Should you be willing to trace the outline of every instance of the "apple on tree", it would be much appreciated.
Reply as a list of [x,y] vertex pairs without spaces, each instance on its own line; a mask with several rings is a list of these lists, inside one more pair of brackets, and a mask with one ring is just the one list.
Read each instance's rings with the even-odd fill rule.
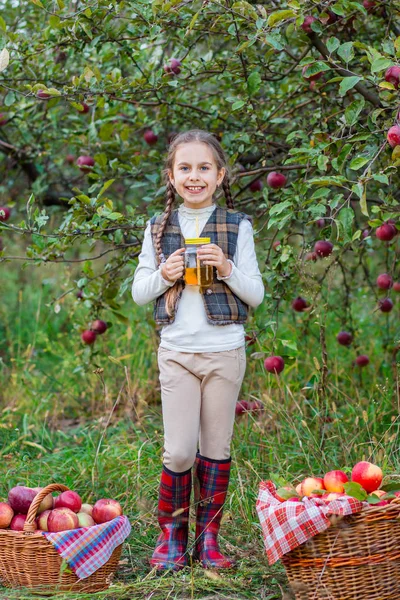
[[302,24],[301,23],[301,28],[308,34],[312,33],[313,31],[311,27],[311,24],[318,19],[310,15],[309,15],[307,16],[306,16]]
[[393,148],[396,146],[400,145],[400,126],[396,124],[391,127],[388,131],[387,136],[387,140],[390,146]]
[[268,174],[267,179],[267,185],[272,188],[275,189],[279,189],[285,186],[287,182],[287,180],[286,176],[282,173],[281,173],[273,171]]
[[342,345],[347,346],[351,345],[353,338],[352,334],[350,332],[344,331],[340,331],[337,335],[337,339],[338,343]]
[[79,156],[76,162],[77,165],[82,172],[87,172],[91,171],[95,164],[95,161],[93,157],[86,155],[81,155],[83,156]]
[[368,365],[370,361],[369,362],[369,357],[366,355],[358,355],[355,360],[355,364],[360,367],[363,367]]
[[11,211],[9,207],[3,206],[4,207],[0,207],[0,222],[4,222],[8,220],[11,214]]
[[143,137],[147,144],[151,146],[152,145],[156,144],[158,140],[158,136],[151,130],[146,130],[143,136]]
[[261,180],[259,179],[254,181],[250,184],[249,189],[253,192],[257,192],[262,190],[263,186],[263,184]]
[[393,65],[386,70],[385,75],[385,80],[388,82],[393,84],[396,89],[398,89],[400,80],[400,66],[394,65]]
[[377,286],[381,289],[385,289],[386,290],[391,288],[393,284],[393,279],[389,274],[385,273],[378,275],[376,282]]
[[92,323],[91,330],[97,333],[98,334],[103,334],[107,329],[107,324],[105,321],[98,319]]
[[264,364],[265,368],[269,373],[273,373],[278,374],[282,372],[284,368],[285,364],[283,358],[280,356],[270,356],[265,359]]
[[376,229],[376,237],[382,241],[390,241],[396,236],[397,232],[397,230],[394,224],[387,221],[380,226]]
[[292,308],[297,312],[303,312],[308,306],[308,302],[303,298],[299,296],[292,301]]

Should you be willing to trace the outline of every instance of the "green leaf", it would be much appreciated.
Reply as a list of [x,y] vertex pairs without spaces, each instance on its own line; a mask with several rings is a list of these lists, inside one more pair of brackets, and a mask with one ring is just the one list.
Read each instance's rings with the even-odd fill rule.
[[107,189],[112,185],[115,180],[116,179],[111,179],[104,183],[104,184],[99,192],[97,196],[97,198],[100,198]]
[[352,237],[352,233],[354,217],[354,211],[350,207],[346,207],[341,209],[338,215],[337,220],[341,223],[346,241],[350,241]]
[[367,497],[368,494],[360,484],[355,482],[349,482],[344,484],[344,490],[346,494],[357,499],[361,501],[365,501]]
[[283,487],[281,487],[276,490],[276,494],[285,500],[287,500],[294,497],[299,497],[295,489],[294,488],[289,490]]
[[2,17],[0,15],[0,29],[4,32],[6,32],[6,23]]
[[333,53],[340,45],[340,41],[335,37],[330,37],[327,41],[326,45],[329,52],[329,53]]
[[345,117],[347,124],[351,126],[356,124],[359,120],[359,116],[365,105],[365,101],[364,97],[362,97],[354,101],[347,106],[345,112]]
[[253,71],[250,75],[247,80],[247,88],[250,95],[252,95],[259,91],[261,84],[261,77],[258,71]]
[[[372,176],[372,180],[373,179],[380,182],[381,183],[383,183],[387,185],[389,184],[389,181],[387,175],[383,174],[375,174]],[[400,490],[400,487],[399,488]]]
[[349,168],[353,170],[358,170],[371,160],[370,157],[364,157],[360,156],[353,159],[350,163]]
[[386,69],[390,66],[393,65],[393,60],[385,58],[386,57],[382,57],[375,60],[374,60],[371,66],[371,72],[374,73]]
[[41,1],[39,0],[31,0],[32,3],[44,9],[45,8]]
[[284,202],[276,204],[275,205],[271,207],[269,214],[272,215],[276,215],[280,214],[285,210],[290,207],[292,207],[292,202],[289,200],[284,201]]
[[347,181],[346,178],[339,176],[331,176],[329,177],[321,177],[313,178],[308,180],[308,184],[323,186],[328,186],[332,185],[343,186],[345,185]]
[[337,49],[337,53],[346,63],[346,64],[350,62],[354,57],[354,53],[353,42],[347,42],[342,44],[341,44],[338,50]]
[[314,63],[309,65],[308,65],[306,69],[305,68],[304,76],[307,78],[318,73],[330,70],[330,67],[322,61],[318,61]]
[[339,87],[339,93],[341,97],[345,96],[347,92],[360,82],[363,78],[359,76],[351,76],[349,77],[345,77],[342,81]]
[[246,103],[245,101],[236,101],[232,106],[232,111],[238,110],[239,109],[243,107]]
[[277,32],[273,32],[275,33],[267,33],[264,38],[265,43],[266,43],[278,50],[282,50],[284,48],[284,44],[282,38],[282,36]]
[[292,10],[280,10],[282,11],[277,11],[272,13],[269,17],[267,22],[267,26],[272,27],[285,20],[292,18],[296,16],[296,13]]
[[381,498],[374,494],[371,494],[367,496],[367,502],[372,505],[376,504],[380,502],[382,498]]
[[387,492],[393,492],[400,491],[400,481],[398,482],[390,482],[382,486],[379,488]]

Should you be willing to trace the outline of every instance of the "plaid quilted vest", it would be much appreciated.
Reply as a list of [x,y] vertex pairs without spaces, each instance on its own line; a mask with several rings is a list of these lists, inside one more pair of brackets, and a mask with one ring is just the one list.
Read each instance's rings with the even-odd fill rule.
[[[233,293],[225,282],[217,279],[215,268],[213,283],[205,289],[200,288],[205,308],[207,321],[214,325],[241,324],[245,323],[248,313],[248,306],[238,296]],[[244,213],[231,209],[227,209],[216,206],[198,237],[209,237],[213,243],[219,246],[227,258],[233,260],[236,249],[239,226],[241,221],[246,218],[252,222],[252,218]],[[162,251],[166,259],[176,250],[185,246],[184,240],[179,223],[178,210],[174,209],[171,213],[163,234],[161,242]],[[154,317],[157,324],[163,325],[173,323],[175,317],[169,317],[165,308],[165,293],[155,300]],[[161,224],[163,214],[151,217],[151,232],[154,249],[157,232]],[[176,313],[179,300],[182,292],[177,297],[175,308]],[[159,264],[159,259],[156,251],[156,259]],[[182,281],[184,289],[186,283]]]

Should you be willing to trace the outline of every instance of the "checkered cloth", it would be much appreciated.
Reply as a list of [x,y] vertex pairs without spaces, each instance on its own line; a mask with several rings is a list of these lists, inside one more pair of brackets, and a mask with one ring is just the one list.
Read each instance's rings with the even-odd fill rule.
[[79,579],[84,579],[88,577],[107,562],[115,548],[121,544],[128,536],[131,530],[130,522],[126,516],[119,516],[103,524],[55,533],[43,532],[43,534],[53,545],[57,551],[67,562],[69,566],[75,573]]
[[367,504],[349,496],[344,496],[328,503],[320,498],[311,498],[305,497],[299,502],[290,501],[280,502],[275,495],[276,487],[272,481],[261,481],[259,488],[259,494],[256,504],[256,508],[261,525],[265,548],[269,564],[272,565],[284,555],[305,542],[312,537],[325,530],[331,525],[328,515],[350,515],[361,511]]

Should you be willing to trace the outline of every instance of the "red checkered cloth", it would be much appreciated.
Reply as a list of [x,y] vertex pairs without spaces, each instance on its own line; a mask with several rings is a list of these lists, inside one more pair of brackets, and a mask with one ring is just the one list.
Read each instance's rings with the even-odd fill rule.
[[128,536],[131,530],[130,522],[126,516],[119,516],[105,523],[88,527],[83,527],[76,529],[55,533],[43,532],[43,534],[53,545],[57,551],[67,562],[79,579],[84,579],[88,577],[107,562],[115,548],[121,544]]
[[256,504],[256,508],[261,525],[265,548],[269,564],[272,565],[284,555],[305,542],[312,537],[325,530],[331,525],[328,515],[350,515],[361,511],[364,507],[369,505],[349,496],[344,496],[328,503],[320,498],[312,498],[304,497],[302,501],[279,501],[275,495],[276,487],[272,481],[262,481],[259,486],[259,494]]

